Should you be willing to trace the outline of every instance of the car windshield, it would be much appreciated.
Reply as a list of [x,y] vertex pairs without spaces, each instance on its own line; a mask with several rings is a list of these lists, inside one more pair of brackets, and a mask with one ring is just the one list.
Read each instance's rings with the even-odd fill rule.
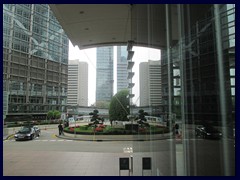
[[32,129],[28,127],[24,127],[18,131],[20,132],[18,133],[29,133],[31,130]]
[[218,132],[218,130],[216,128],[212,127],[206,127],[206,131],[209,132]]

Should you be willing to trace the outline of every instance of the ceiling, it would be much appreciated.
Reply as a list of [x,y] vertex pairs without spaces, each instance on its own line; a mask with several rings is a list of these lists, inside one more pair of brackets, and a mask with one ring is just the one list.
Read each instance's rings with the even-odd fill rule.
[[[166,47],[166,15],[165,4],[48,4],[62,26],[65,32],[74,46],[78,46],[81,49],[111,45],[126,45],[129,40],[134,41],[134,46],[140,46],[156,48],[160,49]],[[171,35],[172,40],[178,40],[178,31],[177,24],[178,18],[177,9],[177,5],[171,4]],[[194,4],[190,6],[190,12],[191,22],[194,22],[205,13],[209,5],[198,5]]]
[[119,4],[49,4],[50,7],[74,46],[77,46],[81,49],[110,45],[127,45],[127,41],[134,39],[135,45],[157,47],[164,45],[165,41],[165,36],[160,32],[164,30],[165,19],[163,5],[141,5]]

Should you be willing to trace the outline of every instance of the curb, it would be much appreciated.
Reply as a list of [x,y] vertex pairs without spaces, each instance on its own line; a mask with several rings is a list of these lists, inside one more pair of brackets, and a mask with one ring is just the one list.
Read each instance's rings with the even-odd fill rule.
[[14,137],[14,134],[10,134],[12,135],[9,135],[5,137],[3,137],[3,141],[7,140]]
[[65,136],[66,135],[62,136],[56,135],[55,136],[62,139],[72,140],[81,141],[96,141],[100,142],[105,141],[147,141],[162,140],[169,139],[169,137],[165,137],[153,139],[132,139],[134,138],[130,139],[94,139],[94,137],[90,139],[77,138],[73,137]]

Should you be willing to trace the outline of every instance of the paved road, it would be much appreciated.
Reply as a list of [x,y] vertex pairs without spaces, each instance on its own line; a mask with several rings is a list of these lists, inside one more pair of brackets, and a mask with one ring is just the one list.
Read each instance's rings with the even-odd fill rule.
[[[16,142],[12,139],[5,140],[3,146],[3,176],[29,176],[33,175],[42,176],[53,176],[57,175],[64,176],[111,176],[128,175],[129,171],[119,171],[119,158],[133,156],[133,176],[150,175],[165,175],[163,176],[188,174],[195,175],[225,175],[224,171],[223,162],[224,157],[223,153],[227,151],[224,147],[225,141],[204,140],[200,138],[196,138],[190,129],[188,139],[179,140],[171,139],[148,141],[104,141],[100,142],[92,141],[79,141],[59,138],[55,136],[58,132],[57,128],[53,126],[42,130],[42,135],[38,138],[31,141],[26,141]],[[231,175],[235,175],[235,148],[229,148],[226,155],[227,159],[230,163]],[[152,157],[152,171],[148,170],[142,171],[142,157]],[[232,140],[227,140],[229,147],[233,147],[234,143]],[[188,164],[188,172],[184,172],[183,164]],[[133,153],[127,153],[132,147]],[[187,158],[184,160],[184,152]]]

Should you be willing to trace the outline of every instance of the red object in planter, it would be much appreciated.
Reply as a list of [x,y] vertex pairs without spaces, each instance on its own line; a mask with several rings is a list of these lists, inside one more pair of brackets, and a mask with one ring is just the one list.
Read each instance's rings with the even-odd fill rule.
[[95,128],[95,131],[98,132],[102,132],[103,130],[103,128],[102,127],[99,127]]
[[105,125],[102,124],[97,127],[104,128],[105,128]]
[[147,130],[144,128],[139,128],[139,132],[145,132]]

